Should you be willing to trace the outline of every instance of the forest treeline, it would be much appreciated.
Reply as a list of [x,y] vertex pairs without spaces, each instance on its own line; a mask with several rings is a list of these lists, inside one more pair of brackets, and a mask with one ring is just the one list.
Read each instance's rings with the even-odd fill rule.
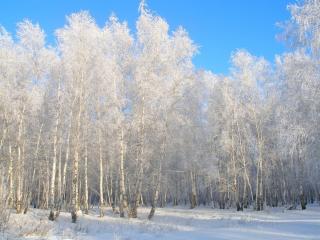
[[185,30],[180,27],[172,32],[164,19],[149,11],[142,0],[135,31],[131,32],[126,23],[119,21],[113,14],[103,27],[98,26],[88,12],[84,11],[67,16],[66,26],[55,31],[55,46],[50,46],[45,40],[45,34],[39,25],[26,20],[17,24],[17,32],[14,37],[2,27],[0,33],[0,191],[2,206],[24,213],[31,207],[51,210],[49,218],[54,221],[60,211],[70,211],[74,223],[80,210],[87,214],[91,206],[98,206],[102,217],[106,207],[110,207],[122,217],[137,217],[139,205],[150,206],[149,219],[153,217],[156,207],[189,205],[193,208],[199,205],[242,210],[248,206],[260,211],[266,206],[282,206],[306,208],[307,203],[319,201],[320,195],[320,60],[320,0],[306,0],[288,6],[292,17],[280,26],[283,30],[279,38],[288,45],[288,52],[275,57],[275,61],[271,63],[261,57],[254,56],[245,50],[238,50],[231,54],[231,67],[228,75],[219,75],[194,67],[192,60],[198,49]]

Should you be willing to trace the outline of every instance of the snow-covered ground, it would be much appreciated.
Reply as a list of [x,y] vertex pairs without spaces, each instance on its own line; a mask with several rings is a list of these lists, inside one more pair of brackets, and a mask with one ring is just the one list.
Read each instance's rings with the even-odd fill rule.
[[109,240],[153,239],[182,240],[190,239],[245,240],[270,239],[274,240],[287,239],[293,240],[314,239],[320,239],[320,207],[314,206],[310,207],[306,211],[294,210],[289,211],[282,208],[270,209],[260,212],[249,210],[242,212],[237,212],[234,210],[223,210],[204,208],[193,209],[173,208],[157,209],[156,215],[152,221],[147,220],[147,214],[150,209],[144,208],[139,209],[139,219],[120,219],[118,215],[113,215],[110,210],[106,210],[106,216],[101,218],[93,211],[88,215],[81,215],[77,224],[70,223],[70,213],[61,213],[56,222],[47,221],[48,211],[31,209],[27,215],[17,215],[13,213],[11,216],[9,227],[6,235],[0,235],[0,239],[38,239],[61,240],[73,239],[84,240]]

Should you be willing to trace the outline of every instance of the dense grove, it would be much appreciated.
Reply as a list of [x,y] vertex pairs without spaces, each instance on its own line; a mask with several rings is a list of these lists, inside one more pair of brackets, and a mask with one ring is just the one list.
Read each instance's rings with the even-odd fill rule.
[[79,209],[86,213],[91,206],[98,205],[102,217],[106,206],[110,207],[122,217],[137,217],[139,205],[151,206],[149,218],[153,217],[156,207],[170,205],[190,205],[192,209],[199,205],[242,210],[248,206],[260,211],[266,206],[284,205],[293,208],[300,206],[303,210],[309,202],[319,201],[320,195],[320,27],[320,0],[307,0],[290,6],[291,19],[281,25],[283,32],[279,38],[288,45],[288,52],[276,57],[273,64],[244,50],[237,50],[231,56],[232,65],[228,75],[217,75],[209,71],[198,69],[192,64],[192,58],[199,50],[182,27],[172,32],[164,19],[150,12],[142,1],[139,9],[140,13],[135,29],[132,33],[125,22],[121,22],[112,15],[103,27],[98,26],[88,12],[80,12],[68,16],[66,26],[55,31],[56,44],[50,47],[45,40],[45,34],[38,24],[34,24],[27,20],[18,24],[16,36],[12,37],[4,28],[0,28],[0,191],[3,208],[14,208],[19,213],[27,212],[28,207],[51,209],[49,219],[54,220],[62,209],[70,212],[75,223]]

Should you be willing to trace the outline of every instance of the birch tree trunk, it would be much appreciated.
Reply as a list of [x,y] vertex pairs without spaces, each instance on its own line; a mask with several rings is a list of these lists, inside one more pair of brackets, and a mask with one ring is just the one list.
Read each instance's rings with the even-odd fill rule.
[[57,188],[58,186],[57,193],[57,199],[58,197],[57,201],[58,203],[57,202],[57,207],[58,209],[56,210],[60,211],[61,209],[61,202],[62,198],[61,200],[62,192],[62,168],[61,170],[62,166],[62,145],[60,141],[59,152],[58,169],[58,183]]
[[9,188],[8,201],[8,205],[11,209],[13,206],[14,198],[13,193],[14,195],[14,186],[13,169],[13,164],[12,149],[10,141],[9,144],[9,165],[8,169],[9,183]]
[[50,191],[50,198],[49,202],[50,210],[49,220],[53,221],[54,220],[55,220],[54,212],[55,202],[55,184],[56,176],[57,158],[57,144],[59,120],[59,116],[57,116],[55,126],[53,141],[53,149],[52,168],[51,176]]
[[299,198],[302,211],[303,210],[307,209],[306,208],[307,203],[304,189],[303,182],[303,158],[302,149],[304,142],[302,138],[303,137],[298,137],[297,150],[297,155],[299,167],[299,173],[298,177],[299,185]]
[[153,196],[151,202],[151,208],[150,212],[148,216],[148,218],[150,221],[153,217],[155,213],[157,203],[159,196],[161,181],[162,164],[162,160],[160,160],[158,170],[156,183],[154,187],[154,191]]
[[23,168],[22,163],[23,165],[22,146],[22,142],[23,122],[23,117],[25,110],[25,105],[23,105],[23,108],[20,114],[19,119],[18,133],[17,142],[17,150],[18,154],[17,159],[17,180],[16,199],[16,211],[17,213],[21,213],[22,211],[22,200],[23,176]]
[[121,125],[120,134],[120,194],[119,196],[120,200],[119,207],[120,217],[124,217],[124,209],[127,208],[127,201],[125,185],[125,181],[124,164],[125,149],[124,142],[124,135],[123,128]]
[[[69,123],[68,132],[66,148],[65,159],[63,170],[62,183],[62,199],[65,203],[66,201],[66,184],[67,170],[69,162],[70,148],[70,137],[71,133],[72,121],[73,112],[71,110],[71,118]],[[74,105],[73,103],[72,106]]]
[[85,214],[88,214],[89,205],[88,201],[89,197],[88,190],[88,154],[87,143],[85,143],[85,147],[84,166],[84,189],[85,193],[84,200],[84,208]]
[[51,179],[50,190],[50,198],[49,203],[50,209],[49,220],[53,221],[54,220],[55,220],[54,208],[55,206],[55,183],[56,177],[57,157],[57,149],[58,135],[58,131],[60,120],[60,82],[59,80],[58,86],[58,90],[57,103],[58,107],[56,115],[55,127],[54,129],[53,144],[53,148],[52,167]]
[[233,107],[233,114],[232,112],[233,118],[231,124],[231,150],[230,155],[231,153],[231,159],[233,174],[233,186],[232,190],[234,194],[234,199],[236,204],[237,210],[238,211],[243,210],[243,207],[241,201],[240,203],[239,195],[238,180],[237,167],[236,158],[235,153],[236,155],[235,145],[235,141],[234,136],[235,138],[234,126],[235,110]]
[[263,159],[263,142],[262,133],[260,127],[260,123],[259,123],[255,114],[256,113],[254,113],[256,124],[257,135],[258,145],[259,154],[258,157],[257,171],[256,186],[256,210],[259,211],[263,210],[263,171],[262,173],[263,167],[262,163]]
[[104,177],[103,164],[102,147],[101,138],[101,130],[99,129],[98,137],[99,147],[99,196],[100,194],[99,203],[100,213],[100,217],[103,217],[104,215],[103,209],[104,201],[103,181]]
[[164,161],[166,154],[167,136],[167,120],[165,120],[165,125],[164,138],[162,142],[161,152],[161,156],[160,156],[158,169],[157,176],[156,185],[155,183],[154,191],[151,203],[151,209],[147,219],[151,220],[152,219],[155,213],[157,201],[158,201],[162,176],[161,178],[162,170],[162,162]]
[[49,158],[47,154],[46,154],[45,158],[46,164],[46,180],[44,186],[44,206],[46,210],[49,206],[49,197],[50,181],[50,167]]
[[129,217],[133,218],[137,218],[137,209],[139,205],[141,198],[142,179],[143,177],[143,166],[144,150],[144,146],[145,116],[144,97],[144,93],[142,99],[142,107],[140,123],[139,140],[137,156],[137,163],[138,169],[134,195],[133,196],[131,200],[130,198],[130,208]]
[[196,207],[197,203],[197,194],[196,187],[195,176],[193,172],[194,171],[190,171],[191,188],[190,198],[191,208],[192,209]]
[[129,217],[133,218],[137,218],[137,209],[140,203],[141,197],[142,182],[143,174],[143,170],[142,161],[140,161],[138,165],[139,165],[138,170],[137,178],[135,186],[135,191],[132,200],[131,200]]
[[83,73],[82,73],[80,85],[80,93],[78,97],[79,104],[78,109],[78,114],[76,124],[75,140],[74,155],[73,163],[72,176],[72,194],[71,199],[72,209],[71,213],[72,221],[74,224],[77,220],[77,213],[79,209],[79,175],[78,177],[79,171],[79,163],[80,141],[81,120],[82,114],[82,103],[83,85],[82,87],[83,81]]
[[55,132],[53,140],[53,149],[52,168],[51,177],[50,190],[50,194],[49,205],[50,209],[49,220],[53,221],[54,219],[54,215],[55,197],[55,183],[56,175],[57,149],[57,134],[58,124],[57,126],[58,121],[57,120],[56,125]]

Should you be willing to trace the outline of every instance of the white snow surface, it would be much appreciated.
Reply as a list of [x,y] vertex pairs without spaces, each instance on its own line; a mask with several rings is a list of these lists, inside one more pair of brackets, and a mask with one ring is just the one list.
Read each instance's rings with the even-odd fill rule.
[[32,209],[25,215],[11,214],[9,226],[5,234],[0,235],[0,239],[30,239],[67,240],[75,239],[80,240],[128,240],[137,239],[141,240],[150,239],[183,240],[190,239],[239,240],[257,240],[261,239],[276,240],[281,240],[288,239],[293,240],[314,239],[320,239],[320,207],[316,206],[308,206],[308,210],[286,210],[283,208],[278,208],[268,209],[261,212],[256,212],[250,209],[241,212],[237,212],[233,209],[227,210],[204,208],[189,209],[185,208],[169,208],[157,209],[154,219],[150,221],[147,218],[149,208],[139,208],[139,219],[122,219],[117,215],[112,213],[111,210],[107,210],[105,217],[99,218],[97,210],[92,210],[89,215],[80,215],[77,224],[71,223],[71,218],[69,213],[62,212],[57,220],[54,223],[48,220],[49,211]]

